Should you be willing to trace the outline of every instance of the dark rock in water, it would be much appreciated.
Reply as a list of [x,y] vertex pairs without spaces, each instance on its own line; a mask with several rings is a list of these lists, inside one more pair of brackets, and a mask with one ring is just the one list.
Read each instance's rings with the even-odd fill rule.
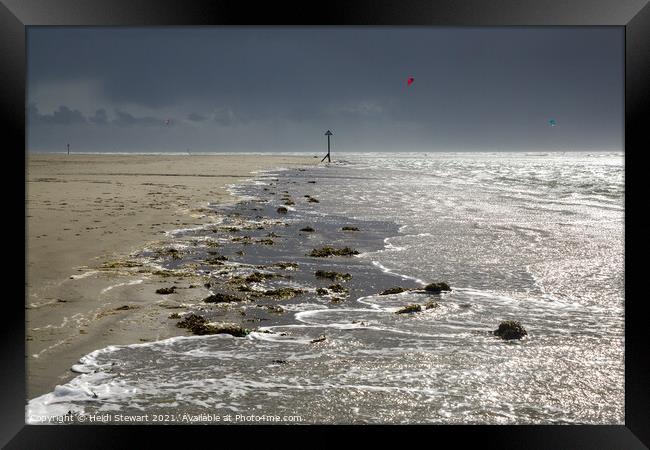
[[237,337],[243,337],[250,333],[250,330],[244,328],[236,324],[223,323],[219,324],[213,324],[208,322],[204,317],[194,314],[190,314],[176,324],[178,328],[186,328],[194,334],[199,335],[222,334],[230,334]]
[[319,270],[315,272],[315,276],[319,278],[325,278],[329,279],[333,281],[340,280],[349,280],[353,277],[348,273],[343,273],[332,271],[327,271]]
[[431,293],[439,293],[443,291],[451,291],[451,289],[449,285],[445,282],[436,282],[428,284],[424,288],[424,290]]
[[404,307],[395,312],[397,313],[395,314],[404,314],[420,312],[422,309],[420,305],[416,304],[412,304]]
[[284,207],[278,207],[277,210],[278,213],[286,214],[288,211],[288,209]]
[[215,294],[211,295],[204,299],[203,302],[208,303],[226,303],[239,302],[243,301],[242,299],[232,295],[220,293]]
[[528,333],[518,321],[512,321],[510,320],[501,322],[497,330],[492,331],[495,335],[505,340],[520,339],[527,335]]
[[326,336],[322,335],[321,336],[317,338],[310,341],[310,343],[316,343],[321,342],[326,340]]
[[327,289],[323,288],[317,288],[316,291],[317,295],[323,296],[328,295],[329,291]]
[[166,295],[174,293],[176,289],[176,286],[171,286],[173,287],[168,287],[160,288],[155,291],[157,294]]
[[306,232],[313,232],[315,231],[314,228],[307,226],[309,227],[305,227],[299,230],[299,231]]
[[272,290],[268,290],[264,292],[264,295],[268,296],[284,298],[290,298],[305,292],[304,290],[293,288],[280,288]]
[[313,184],[317,183],[315,182],[317,181],[308,181],[308,183]]
[[348,247],[346,247],[339,249],[334,248],[329,246],[324,247],[319,249],[313,249],[309,255],[309,256],[316,257],[342,256],[348,256],[355,255],[359,254],[359,252]]
[[291,206],[295,205],[295,202],[291,200],[285,200],[284,203],[284,205]]
[[271,239],[261,239],[257,241],[255,242],[257,242],[264,245],[273,245],[274,243],[275,242]]
[[426,310],[431,309],[438,308],[439,306],[440,305],[436,302],[431,301],[425,304],[425,308]]
[[309,197],[308,200],[308,202],[315,203],[319,203],[319,200],[315,198],[311,197]]
[[175,312],[173,314],[172,312],[169,316],[170,319],[180,319],[181,317],[181,315],[179,313]]
[[288,362],[285,360],[277,359],[272,361],[275,364],[285,364]]
[[378,295],[389,295],[398,294],[409,290],[409,289],[401,287],[394,287],[383,291]]
[[344,226],[343,228],[342,226],[342,231],[359,231],[359,229],[358,227],[350,226]]

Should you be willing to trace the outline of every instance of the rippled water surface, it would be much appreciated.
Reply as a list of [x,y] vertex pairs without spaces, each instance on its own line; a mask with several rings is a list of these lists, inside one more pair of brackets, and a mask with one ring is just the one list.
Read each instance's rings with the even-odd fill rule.
[[[622,424],[624,420],[624,327],[623,264],[624,172],[622,153],[507,153],[342,155],[333,165],[262,174],[232,190],[247,200],[232,207],[214,207],[222,219],[267,225],[265,231],[251,231],[252,246],[223,238],[221,253],[231,255],[222,273],[195,266],[216,284],[234,275],[251,273],[253,265],[290,261],[299,264],[288,276],[263,282],[254,289],[285,287],[301,288],[306,292],[290,300],[252,300],[235,308],[249,318],[269,304],[281,305],[285,312],[260,319],[256,331],[241,339],[226,335],[181,337],[159,342],[101,349],[83,358],[76,370],[83,373],[66,385],[28,403],[28,414],[89,413],[192,413],[276,415],[296,415],[305,423],[577,423]],[[190,243],[184,257],[196,262],[206,255],[205,240],[218,238],[210,229],[175,231],[179,246]],[[317,295],[316,289],[331,284],[312,276],[319,269],[351,273],[353,279],[342,282],[350,296]],[[376,295],[388,286],[420,287],[431,281],[447,281],[454,290],[433,296],[417,290],[393,295]],[[529,333],[522,341],[503,341],[491,333],[502,320],[519,320]],[[352,257],[314,258],[307,256],[309,249],[328,244],[357,248],[361,254]],[[280,192],[296,200],[285,215],[275,211],[282,204]],[[394,314],[407,303],[423,305],[422,313]],[[274,246],[254,244],[271,229],[276,237]],[[356,225],[358,232],[340,232],[343,225]],[[306,224],[315,227],[316,233],[299,233]],[[320,202],[307,202],[305,195],[316,197]],[[240,244],[246,255],[235,257]],[[437,307],[424,309],[432,301]]]

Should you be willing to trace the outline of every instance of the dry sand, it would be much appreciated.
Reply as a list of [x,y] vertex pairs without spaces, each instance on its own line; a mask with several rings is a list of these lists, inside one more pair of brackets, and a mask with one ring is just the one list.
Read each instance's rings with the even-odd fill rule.
[[[154,241],[166,241],[165,231],[211,223],[215,216],[205,207],[210,203],[236,201],[227,191],[227,185],[252,177],[252,171],[314,164],[315,159],[306,157],[243,155],[234,156],[160,155],[63,155],[30,154],[27,159],[27,227],[26,308],[27,394],[29,399],[47,392],[75,376],[69,369],[85,353],[111,345],[131,344],[161,339],[186,333],[167,317],[184,299],[208,293],[203,287],[188,289],[192,279],[165,279],[153,274],[106,266],[118,261],[122,262],[133,252]],[[179,289],[173,302],[154,292],[157,288],[170,285],[174,280]]]

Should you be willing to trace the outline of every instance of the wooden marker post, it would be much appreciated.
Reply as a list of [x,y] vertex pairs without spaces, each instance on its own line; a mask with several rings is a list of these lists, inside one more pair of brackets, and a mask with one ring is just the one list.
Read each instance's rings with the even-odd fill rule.
[[327,162],[331,162],[330,153],[330,136],[334,134],[329,130],[326,130],[328,131],[324,134],[327,136],[328,150],[327,154],[325,156],[321,161],[322,162],[326,159],[329,161]]

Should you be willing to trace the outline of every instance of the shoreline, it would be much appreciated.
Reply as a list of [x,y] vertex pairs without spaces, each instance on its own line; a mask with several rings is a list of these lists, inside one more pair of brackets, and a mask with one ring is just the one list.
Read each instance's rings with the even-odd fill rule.
[[314,162],[307,156],[254,155],[165,155],[27,154],[26,159],[26,233],[27,237],[26,280],[26,327],[27,399],[39,396],[76,376],[70,369],[80,357],[94,350],[108,346],[147,342],[185,334],[166,319],[170,311],[154,306],[162,300],[154,291],[165,284],[163,277],[150,274],[135,274],[122,270],[106,270],[107,266],[152,242],[170,240],[167,232],[177,228],[203,226],[215,222],[212,212],[207,206],[211,203],[229,204],[238,201],[228,190],[228,186],[256,176],[253,172],[288,167],[300,167]]

